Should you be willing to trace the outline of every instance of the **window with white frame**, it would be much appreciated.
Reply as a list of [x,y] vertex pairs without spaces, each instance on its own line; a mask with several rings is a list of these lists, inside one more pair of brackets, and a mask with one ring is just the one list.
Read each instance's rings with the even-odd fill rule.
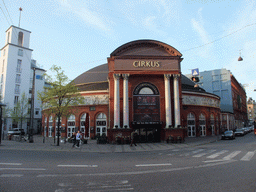
[[15,87],[15,94],[20,94],[20,85],[16,84]]
[[17,67],[16,72],[20,73],[21,71],[22,60],[18,59],[17,62]]
[[20,74],[16,74],[16,78],[15,82],[17,83],[21,83],[21,75]]
[[19,97],[20,96],[15,96],[14,99],[14,104],[17,104]]
[[23,51],[24,50],[20,49],[18,51],[18,56],[23,56]]
[[3,74],[1,74],[0,84],[1,83],[3,83]]

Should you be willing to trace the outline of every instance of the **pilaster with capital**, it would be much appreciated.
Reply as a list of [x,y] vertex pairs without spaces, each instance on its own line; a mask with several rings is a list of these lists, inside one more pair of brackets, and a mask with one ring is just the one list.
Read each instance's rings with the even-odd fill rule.
[[123,80],[123,125],[125,128],[129,128],[129,106],[128,91],[128,82],[129,74],[122,74]]
[[171,74],[164,74],[165,88],[165,103],[166,119],[166,128],[168,128],[172,125],[172,121],[171,106],[171,101],[170,86],[170,80]]
[[120,126],[120,99],[119,88],[119,84],[120,74],[113,74],[114,80],[114,129],[116,125],[117,127],[118,125],[118,129]]
[[174,105],[175,125],[176,128],[181,124],[180,119],[180,108],[179,93],[179,82],[180,74],[175,74],[174,76],[173,74],[174,80]]

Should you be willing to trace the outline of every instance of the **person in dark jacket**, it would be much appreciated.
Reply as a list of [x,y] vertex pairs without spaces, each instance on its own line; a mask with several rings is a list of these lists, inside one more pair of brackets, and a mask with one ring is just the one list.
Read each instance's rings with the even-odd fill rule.
[[135,131],[134,130],[131,134],[131,142],[130,146],[132,146],[134,144],[136,146],[137,146],[136,143],[136,138],[137,132]]
[[76,133],[74,131],[72,134],[72,138],[73,146],[71,147],[75,147],[76,143]]

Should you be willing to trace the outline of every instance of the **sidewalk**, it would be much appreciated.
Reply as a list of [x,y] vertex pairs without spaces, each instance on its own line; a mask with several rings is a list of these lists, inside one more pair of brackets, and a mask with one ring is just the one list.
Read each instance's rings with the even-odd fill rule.
[[186,138],[184,143],[168,143],[164,142],[160,143],[138,143],[136,147],[128,145],[106,144],[97,144],[96,140],[88,140],[88,144],[83,144],[78,148],[72,148],[72,143],[67,143],[69,142],[64,143],[60,141],[60,145],[56,147],[57,143],[57,138],[54,144],[54,138],[48,138],[50,137],[45,138],[45,142],[43,142],[43,137],[36,135],[32,137],[35,142],[31,143],[23,141],[22,142],[16,141],[2,140],[0,147],[0,151],[1,149],[14,150],[26,150],[49,151],[57,151],[76,152],[78,151],[83,152],[110,153],[114,153],[118,152],[123,153],[136,152],[153,151],[173,149],[181,148],[185,148],[197,146],[215,142],[219,140],[219,136],[208,136],[204,137]]

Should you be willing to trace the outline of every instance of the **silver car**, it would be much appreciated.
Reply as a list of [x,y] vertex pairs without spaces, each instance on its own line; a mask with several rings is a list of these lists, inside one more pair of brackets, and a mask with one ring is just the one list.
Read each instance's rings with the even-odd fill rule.
[[244,136],[244,134],[245,134],[243,129],[236,129],[235,132],[235,136]]

